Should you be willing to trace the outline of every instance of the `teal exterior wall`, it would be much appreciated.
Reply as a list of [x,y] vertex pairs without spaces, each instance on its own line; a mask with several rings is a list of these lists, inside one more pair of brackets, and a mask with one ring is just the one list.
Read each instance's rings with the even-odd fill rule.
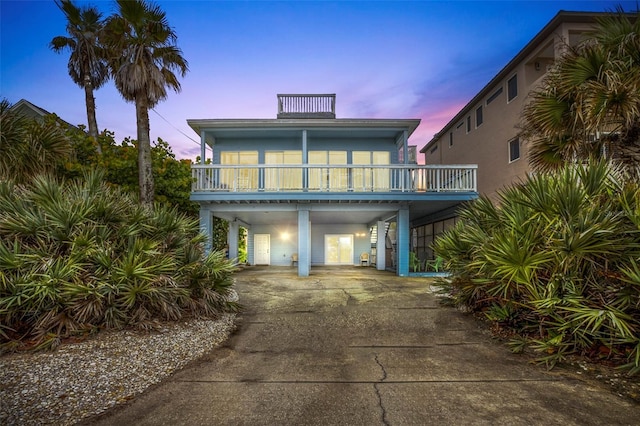
[[[325,247],[324,242],[326,234],[349,234],[354,236],[353,265],[359,265],[359,257],[362,252],[370,252],[371,247],[369,229],[363,224],[332,224],[312,225],[311,240],[311,265],[325,265]],[[365,233],[364,237],[355,235]]]
[[[264,165],[265,151],[292,150],[302,150],[303,145],[302,140],[302,132],[300,132],[300,139],[290,138],[268,139],[264,140],[256,139],[239,139],[227,140],[223,139],[217,140],[214,146],[212,160],[213,164],[220,164],[220,152],[225,151],[258,151],[258,162]],[[378,139],[374,138],[360,139],[317,139],[309,138],[307,141],[307,147],[308,151],[322,150],[336,150],[347,151],[347,163],[352,164],[351,151],[385,151],[390,153],[390,164],[398,164],[398,152],[396,144],[391,142],[387,139]]]
[[[371,247],[369,229],[365,224],[357,224],[315,225],[311,224],[310,259],[310,265],[325,265],[325,251],[324,242],[326,234],[350,234],[354,236],[353,265],[358,265],[360,254],[364,252],[371,252]],[[305,239],[299,239],[296,223],[286,227],[280,226],[263,225],[253,226],[248,234],[248,264],[254,264],[253,243],[253,234],[270,234],[271,266],[291,266],[291,255],[295,253],[303,253],[298,248],[299,243]],[[284,231],[288,236],[287,240],[282,238]],[[366,234],[363,236],[356,236],[356,234]],[[299,259],[302,263],[305,259]]]
[[[291,255],[298,252],[298,234],[296,224],[287,226],[282,226],[260,225],[252,226],[248,234],[247,256],[249,264],[254,265],[254,241],[253,236],[256,234],[270,234],[270,258],[272,266],[287,266],[291,265]],[[282,238],[284,233],[289,237],[286,239]]]

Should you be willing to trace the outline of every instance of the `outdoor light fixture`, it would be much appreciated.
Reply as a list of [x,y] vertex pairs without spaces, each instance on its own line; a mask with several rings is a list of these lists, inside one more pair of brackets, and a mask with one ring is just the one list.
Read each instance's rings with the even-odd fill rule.
[[282,232],[281,235],[281,239],[283,240],[287,240],[289,239],[289,235],[288,232]]

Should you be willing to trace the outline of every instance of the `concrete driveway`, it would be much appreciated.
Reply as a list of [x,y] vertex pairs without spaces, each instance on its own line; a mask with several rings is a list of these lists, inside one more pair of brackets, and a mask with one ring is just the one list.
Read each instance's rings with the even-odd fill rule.
[[246,310],[240,315],[238,332],[227,343],[123,407],[117,408],[95,422],[101,425],[466,425],[474,424],[509,425],[628,425],[640,423],[640,406],[613,394],[608,389],[557,374],[529,364],[525,358],[512,354],[480,329],[474,320],[454,309],[440,306],[437,298],[429,290],[429,280],[424,278],[402,278],[370,268],[313,268],[308,278],[297,277],[293,268],[266,268],[252,267],[237,274],[237,288]]

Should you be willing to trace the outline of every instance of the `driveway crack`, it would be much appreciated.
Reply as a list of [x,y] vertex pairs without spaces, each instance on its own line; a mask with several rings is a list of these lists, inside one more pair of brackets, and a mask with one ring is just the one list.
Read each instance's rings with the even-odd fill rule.
[[351,294],[344,289],[343,290],[344,293],[347,297],[346,306],[355,305],[357,301],[356,300]]
[[379,383],[374,383],[374,389],[376,393],[378,399],[378,403],[381,410],[382,422],[385,426],[389,426],[391,425],[387,418],[387,414],[386,409],[382,401],[382,397],[380,393],[379,384],[383,382],[387,379],[387,373],[385,368],[378,358],[378,354],[375,354],[375,360],[378,365],[382,371],[382,376]]

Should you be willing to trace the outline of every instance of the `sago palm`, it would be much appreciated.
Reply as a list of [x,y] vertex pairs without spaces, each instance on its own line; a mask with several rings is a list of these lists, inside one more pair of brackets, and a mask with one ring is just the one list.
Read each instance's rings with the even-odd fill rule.
[[142,0],[117,0],[118,12],[107,19],[106,30],[106,39],[110,53],[110,68],[116,87],[125,100],[135,103],[137,124],[140,200],[145,205],[152,205],[154,197],[154,184],[152,169],[149,121],[148,111],[168,96],[167,90],[172,89],[179,93],[181,87],[175,72],[183,77],[188,69],[188,65],[176,43],[177,35],[169,25],[165,14],[158,6]]
[[78,7],[70,0],[60,0],[55,2],[67,18],[67,30],[68,36],[55,36],[50,43],[51,49],[58,53],[67,50],[71,51],[68,63],[68,69],[71,79],[84,90],[89,133],[96,145],[96,149],[100,153],[101,149],[97,141],[99,131],[96,118],[96,111],[94,91],[102,86],[108,79],[108,67],[103,48],[100,40],[104,26],[101,13],[93,6]]

